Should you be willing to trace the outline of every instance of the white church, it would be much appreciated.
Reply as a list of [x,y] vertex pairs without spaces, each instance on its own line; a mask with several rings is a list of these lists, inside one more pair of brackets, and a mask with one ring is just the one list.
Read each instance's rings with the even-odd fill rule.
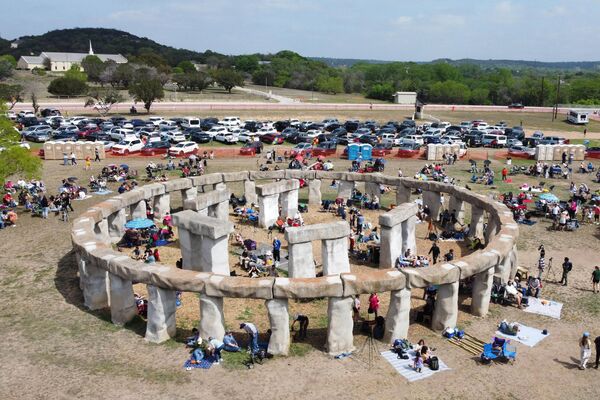
[[95,54],[90,40],[89,50],[88,53],[74,53],[52,52],[43,52],[38,56],[23,56],[18,60],[17,69],[32,70],[36,68],[43,69],[48,69],[52,71],[60,72],[69,70],[74,64],[79,65],[82,71],[81,63],[83,59],[90,55],[95,55],[103,62],[111,60],[118,64],[128,63],[128,60],[120,54]]

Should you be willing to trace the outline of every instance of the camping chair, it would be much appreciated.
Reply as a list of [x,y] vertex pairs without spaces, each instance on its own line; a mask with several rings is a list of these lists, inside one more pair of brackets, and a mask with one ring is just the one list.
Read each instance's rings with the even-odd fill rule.
[[488,364],[492,361],[497,361],[505,363],[510,362],[514,362],[517,353],[516,349],[513,345],[509,345],[510,342],[511,341],[503,338],[494,337],[492,343],[484,344],[482,353],[480,357],[483,363]]

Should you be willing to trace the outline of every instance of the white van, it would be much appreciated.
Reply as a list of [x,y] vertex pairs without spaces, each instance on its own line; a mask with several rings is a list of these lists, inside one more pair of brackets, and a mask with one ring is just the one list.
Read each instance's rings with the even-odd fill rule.
[[201,122],[199,118],[191,117],[184,117],[181,126],[183,129],[194,128],[199,128]]

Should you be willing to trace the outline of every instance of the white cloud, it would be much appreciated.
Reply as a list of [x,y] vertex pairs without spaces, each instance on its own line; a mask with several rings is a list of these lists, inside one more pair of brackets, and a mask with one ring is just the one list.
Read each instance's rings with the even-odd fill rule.
[[403,25],[410,24],[413,20],[413,18],[409,16],[400,16],[393,22],[398,25]]
[[514,7],[511,1],[505,0],[507,1],[502,1],[498,3],[495,7],[495,12],[499,14],[507,15],[512,13],[514,11]]

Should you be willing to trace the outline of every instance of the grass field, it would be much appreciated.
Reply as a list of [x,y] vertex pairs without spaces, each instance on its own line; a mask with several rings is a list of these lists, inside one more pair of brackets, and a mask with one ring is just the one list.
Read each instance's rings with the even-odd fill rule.
[[352,94],[343,93],[337,94],[327,94],[315,91],[311,91],[273,87],[268,87],[257,85],[246,85],[247,88],[271,93],[277,95],[288,97],[301,102],[312,103],[329,103],[352,104],[367,104],[371,103],[376,104],[382,103],[383,104],[388,103],[384,101],[369,99],[361,94],[352,93]]

